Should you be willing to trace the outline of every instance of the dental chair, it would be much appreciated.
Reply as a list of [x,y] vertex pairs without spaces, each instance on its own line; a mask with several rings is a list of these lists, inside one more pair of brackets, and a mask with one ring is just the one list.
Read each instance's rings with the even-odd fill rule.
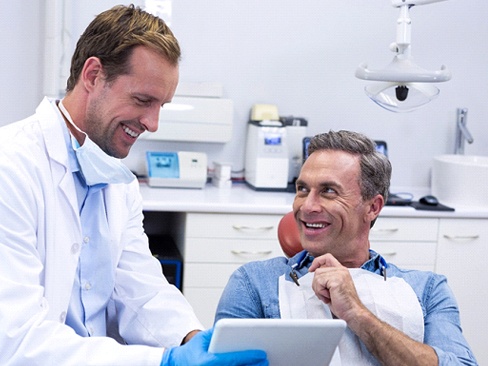
[[278,239],[283,251],[287,257],[292,257],[297,253],[303,250],[302,246],[301,246],[298,228],[294,217],[293,212],[289,212],[283,216],[278,225]]

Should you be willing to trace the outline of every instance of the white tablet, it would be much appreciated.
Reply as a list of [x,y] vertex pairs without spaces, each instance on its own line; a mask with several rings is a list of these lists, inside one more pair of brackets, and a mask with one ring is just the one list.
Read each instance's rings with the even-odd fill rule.
[[270,366],[283,365],[296,365],[303,364],[309,366],[319,366],[328,365],[345,330],[346,324],[343,320],[335,319],[221,319],[216,323],[208,352],[219,353],[254,349],[266,351]]

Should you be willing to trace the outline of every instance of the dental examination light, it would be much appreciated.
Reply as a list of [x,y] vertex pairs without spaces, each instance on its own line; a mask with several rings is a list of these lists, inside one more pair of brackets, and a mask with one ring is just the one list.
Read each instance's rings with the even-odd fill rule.
[[361,64],[357,69],[355,74],[357,78],[370,81],[380,81],[365,87],[365,92],[375,103],[388,110],[395,112],[407,112],[412,111],[424,105],[437,97],[439,93],[439,89],[431,83],[451,80],[451,73],[444,64],[439,70],[431,71],[423,69],[415,64],[411,55],[411,20],[409,14],[410,8],[416,5],[423,5],[446,0],[392,0],[392,5],[400,9],[400,15],[397,21],[397,28],[396,41],[390,45],[390,50],[396,53],[391,63],[384,70],[369,70],[366,63]]

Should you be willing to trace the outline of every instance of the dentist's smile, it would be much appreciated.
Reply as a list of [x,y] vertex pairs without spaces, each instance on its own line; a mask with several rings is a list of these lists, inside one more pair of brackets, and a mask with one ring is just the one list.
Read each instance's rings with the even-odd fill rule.
[[129,126],[123,125],[123,129],[127,135],[128,135],[133,138],[137,138],[140,134],[133,130],[128,127]]

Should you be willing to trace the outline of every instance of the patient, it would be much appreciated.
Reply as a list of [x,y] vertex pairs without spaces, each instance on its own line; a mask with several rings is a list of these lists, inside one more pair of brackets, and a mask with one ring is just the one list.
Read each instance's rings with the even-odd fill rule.
[[280,257],[264,261],[247,263],[234,272],[225,289],[217,309],[216,321],[222,318],[341,318],[349,325],[332,362],[347,365],[477,365],[476,360],[462,333],[458,307],[444,276],[430,272],[400,269],[370,249],[369,232],[386,201],[390,183],[391,165],[384,155],[376,152],[374,142],[362,134],[348,131],[330,132],[314,136],[309,146],[309,155],[296,182],[296,193],[293,210],[304,250],[291,258]]

